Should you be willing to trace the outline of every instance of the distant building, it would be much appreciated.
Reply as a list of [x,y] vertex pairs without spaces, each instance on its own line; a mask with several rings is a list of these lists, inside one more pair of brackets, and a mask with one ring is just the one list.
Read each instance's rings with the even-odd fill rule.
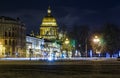
[[32,36],[26,36],[26,57],[30,57],[30,53],[31,55],[31,57],[43,57],[43,55],[44,51],[43,53],[44,47],[44,39],[42,39]]
[[26,28],[24,24],[24,23],[21,22],[19,18],[15,19],[9,17],[1,16],[0,19],[0,57],[24,57],[25,53],[26,45],[25,47],[26,42],[26,38],[25,40],[26,34]]

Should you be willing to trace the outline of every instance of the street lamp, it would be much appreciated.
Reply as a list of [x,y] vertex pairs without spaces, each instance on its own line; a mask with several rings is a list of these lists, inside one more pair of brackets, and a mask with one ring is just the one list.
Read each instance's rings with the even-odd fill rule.
[[66,46],[68,46],[70,45],[68,45],[70,42],[67,37],[65,41],[66,47],[67,53],[67,58],[68,56],[68,49],[69,47]]
[[93,41],[96,45],[96,53],[99,54],[100,57],[100,52],[97,51],[97,45],[99,45],[100,39],[99,40],[98,36],[95,36],[93,40]]
[[5,55],[5,48],[0,41],[0,57],[4,57],[2,56]]
[[87,37],[85,40],[85,54],[87,58]]
[[2,54],[2,45],[0,41],[0,57]]
[[65,44],[69,44],[69,42],[68,38],[66,38],[65,43]]
[[94,37],[93,42],[98,43],[100,40],[97,35],[96,37],[95,35],[95,39]]
[[29,49],[29,52],[30,62],[33,54],[33,53],[32,49]]

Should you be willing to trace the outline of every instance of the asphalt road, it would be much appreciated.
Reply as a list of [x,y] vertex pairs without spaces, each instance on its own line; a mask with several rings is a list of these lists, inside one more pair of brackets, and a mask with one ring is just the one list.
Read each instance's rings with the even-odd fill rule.
[[102,62],[94,62],[93,64],[81,64],[77,65],[79,64],[63,65],[50,65],[28,64],[29,65],[25,64],[21,65],[23,64],[18,65],[20,64],[0,64],[0,78],[120,78],[120,63],[116,63],[115,65],[114,61],[112,64],[112,62],[108,63],[103,62],[105,64],[102,64]]

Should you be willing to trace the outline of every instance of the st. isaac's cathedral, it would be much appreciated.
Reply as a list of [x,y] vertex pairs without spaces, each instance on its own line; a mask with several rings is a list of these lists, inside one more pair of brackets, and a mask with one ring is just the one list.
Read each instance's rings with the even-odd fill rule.
[[49,39],[47,40],[57,39],[58,35],[58,27],[56,19],[51,15],[51,10],[49,5],[48,9],[47,13],[48,13],[42,20],[42,24],[40,26],[40,38]]
[[44,39],[44,49],[42,55],[43,53],[43,57],[60,57],[61,53],[61,45],[57,42],[59,41],[58,38],[58,25],[56,19],[52,16],[51,11],[51,9],[49,5],[47,12],[47,14],[42,20],[42,22],[40,26],[40,38]]
[[64,34],[60,32],[58,32],[58,25],[56,19],[52,16],[51,11],[51,9],[49,5],[47,12],[47,14],[42,20],[42,22],[40,26],[40,38],[43,38],[44,40],[44,44],[45,42],[44,47],[44,52],[47,56],[48,57],[64,57],[68,56],[66,57],[70,56],[71,58],[71,46],[69,45],[69,41],[66,35],[67,34]]

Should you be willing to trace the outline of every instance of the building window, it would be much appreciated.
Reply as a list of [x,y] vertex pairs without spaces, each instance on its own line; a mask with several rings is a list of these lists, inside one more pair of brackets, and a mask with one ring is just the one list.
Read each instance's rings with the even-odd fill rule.
[[5,37],[7,37],[7,32],[5,32]]
[[7,40],[5,40],[5,45],[7,45]]
[[16,29],[12,28],[12,32],[13,31]]
[[9,37],[11,37],[11,32],[9,32]]
[[3,55],[4,55],[3,51],[2,54]]
[[11,40],[9,40],[9,45],[11,45]]
[[16,34],[17,33],[14,33],[14,37],[17,37]]
[[15,45],[15,41],[13,39],[12,44]]
[[12,32],[12,37],[14,37],[14,32]]

